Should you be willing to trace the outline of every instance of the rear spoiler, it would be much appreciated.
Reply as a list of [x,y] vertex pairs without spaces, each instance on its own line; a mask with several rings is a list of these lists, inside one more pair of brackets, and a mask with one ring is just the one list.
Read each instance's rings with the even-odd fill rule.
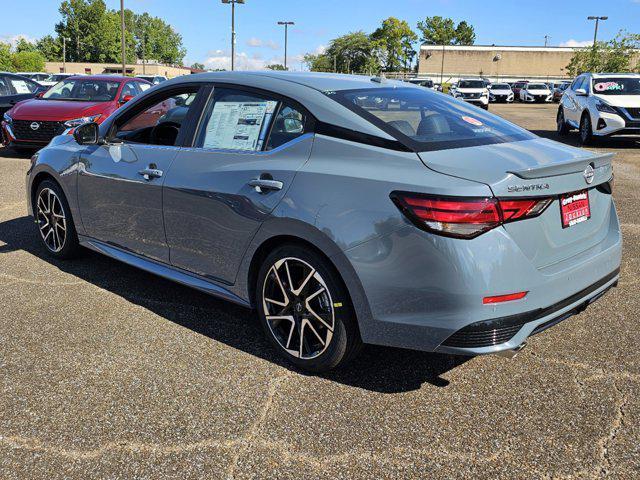
[[602,154],[594,154],[588,157],[561,163],[521,170],[507,171],[523,179],[532,179],[556,176],[580,172],[584,171],[588,165],[592,165],[596,169],[611,163],[614,153],[606,153]]

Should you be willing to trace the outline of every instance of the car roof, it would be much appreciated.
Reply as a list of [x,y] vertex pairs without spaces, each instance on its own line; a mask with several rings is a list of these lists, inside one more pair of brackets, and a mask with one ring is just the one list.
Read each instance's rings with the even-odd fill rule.
[[227,71],[223,72],[209,72],[180,76],[161,83],[155,86],[133,100],[135,103],[161,89],[171,88],[176,85],[192,83],[217,83],[265,90],[291,99],[303,105],[318,120],[333,125],[358,131],[389,140],[395,140],[392,136],[346,107],[328,97],[325,93],[346,90],[388,88],[418,89],[422,91],[422,87],[406,82],[383,79],[367,76],[309,72],[247,71]]
[[619,77],[640,77],[640,73],[614,73],[616,72],[608,73],[593,73],[587,72],[588,74],[594,78],[601,78],[614,76]]

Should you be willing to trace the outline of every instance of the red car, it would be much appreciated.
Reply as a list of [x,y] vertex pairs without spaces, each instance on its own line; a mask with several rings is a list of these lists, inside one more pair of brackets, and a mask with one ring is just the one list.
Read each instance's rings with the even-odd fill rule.
[[36,149],[46,146],[53,137],[81,124],[92,121],[100,123],[121,106],[136,95],[151,87],[151,83],[143,79],[106,75],[96,76],[74,76],[67,78],[56,84],[47,91],[31,99],[17,103],[3,115],[2,127],[7,145],[17,149]]

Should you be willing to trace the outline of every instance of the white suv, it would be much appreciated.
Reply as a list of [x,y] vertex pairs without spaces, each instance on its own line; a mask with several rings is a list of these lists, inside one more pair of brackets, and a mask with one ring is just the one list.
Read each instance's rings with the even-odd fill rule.
[[489,92],[485,82],[479,79],[461,79],[457,84],[457,85],[454,89],[450,90],[450,94],[456,98],[475,104],[486,110],[488,109],[489,99]]
[[588,144],[595,136],[600,137],[618,134],[640,134],[640,74],[630,74],[606,73],[598,74],[586,73],[577,77],[569,88],[564,91],[557,114],[557,129],[559,134],[564,135],[572,129],[579,129],[580,139],[583,144]]

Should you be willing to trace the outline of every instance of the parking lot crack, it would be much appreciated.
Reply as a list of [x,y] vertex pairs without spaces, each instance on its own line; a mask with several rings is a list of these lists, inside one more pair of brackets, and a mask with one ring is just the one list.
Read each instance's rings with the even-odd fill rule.
[[598,474],[599,478],[605,478],[609,477],[612,464],[610,453],[610,447],[615,441],[620,430],[624,428],[625,416],[625,409],[628,403],[629,397],[621,390],[616,382],[613,382],[614,389],[617,394],[616,410],[607,435],[600,439],[598,443],[600,450],[600,462]]

